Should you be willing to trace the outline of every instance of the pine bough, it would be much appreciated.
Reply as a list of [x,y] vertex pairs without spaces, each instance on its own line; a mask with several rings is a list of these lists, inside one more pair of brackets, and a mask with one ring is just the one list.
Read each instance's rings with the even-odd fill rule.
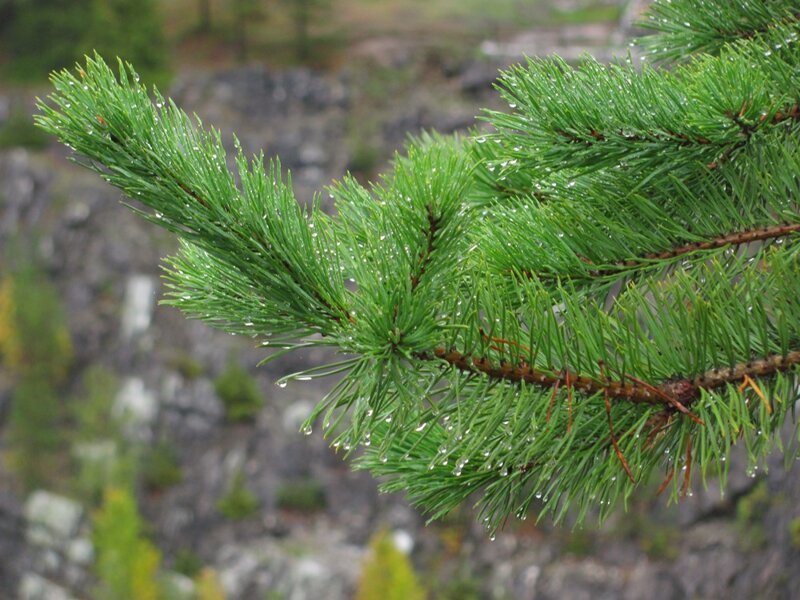
[[330,345],[343,359],[285,379],[341,375],[304,427],[320,424],[337,449],[358,453],[357,466],[382,477],[384,490],[402,490],[435,519],[472,497],[490,530],[533,509],[542,514],[604,517],[641,482],[659,481],[676,499],[712,473],[726,483],[728,454],[735,443],[746,447],[752,470],[777,446],[793,463],[799,437],[779,435],[797,402],[800,362],[800,2],[795,1],[657,0],[644,24],[656,31],[642,41],[660,68],[625,60],[607,66],[585,57],[576,68],[557,58],[529,61],[502,74],[498,87],[510,110],[482,114],[492,132],[463,139],[425,135],[413,141],[384,178],[366,188],[348,176],[329,187],[337,216],[298,204],[278,162],[245,157],[237,143],[232,173],[218,132],[205,130],[154,90],[151,95],[128,64],[114,72],[97,56],[72,72],[53,74],[54,94],[41,105],[37,124],[74,149],[81,162],[136,201],[142,216],[178,235],[181,251],[167,260],[168,303],[225,331],[254,336],[281,353],[301,347]]

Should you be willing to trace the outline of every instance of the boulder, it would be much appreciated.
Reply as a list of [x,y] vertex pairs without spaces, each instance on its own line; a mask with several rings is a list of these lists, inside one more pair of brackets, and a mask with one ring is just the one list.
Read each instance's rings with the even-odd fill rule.
[[63,549],[67,543],[78,531],[83,515],[83,509],[80,504],[68,498],[43,490],[36,490],[28,499],[24,508],[24,513],[28,523],[27,535],[29,544]]

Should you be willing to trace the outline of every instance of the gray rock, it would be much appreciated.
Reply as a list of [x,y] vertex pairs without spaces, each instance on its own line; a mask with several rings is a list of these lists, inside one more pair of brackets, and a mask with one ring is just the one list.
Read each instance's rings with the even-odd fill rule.
[[192,579],[182,574],[172,571],[168,571],[161,574],[161,580],[164,586],[168,591],[168,597],[172,600],[194,600],[197,587]]
[[228,597],[233,598],[237,598],[241,596],[248,585],[249,581],[260,568],[260,562],[259,557],[252,553],[244,551],[234,553],[228,558],[226,565],[219,570],[219,580]]
[[172,372],[165,377],[161,387],[161,407],[165,414],[164,421],[171,431],[175,431],[181,436],[190,438],[210,432],[222,422],[224,417],[224,407],[215,392],[213,382],[205,377],[189,381]]
[[397,529],[392,532],[392,541],[397,549],[404,554],[410,555],[414,547],[415,543],[414,537],[412,536],[410,532],[404,529]]
[[91,464],[99,468],[111,468],[117,458],[117,444],[112,440],[97,440],[99,441],[85,442],[76,444],[73,449],[73,454],[78,461]]
[[312,412],[315,405],[312,401],[303,399],[290,404],[283,412],[282,417],[282,421],[283,427],[287,434],[296,435],[303,423]]
[[344,600],[352,598],[354,586],[360,573],[364,550],[345,543],[338,529],[321,525],[318,529],[303,532],[286,542],[286,546],[272,538],[262,538],[246,544],[228,544],[220,549],[215,565],[223,565],[219,570],[221,582],[231,600],[262,597],[267,591],[275,592],[287,600]]
[[66,497],[42,490],[36,490],[29,498],[25,505],[24,513],[28,522],[28,536],[29,542],[35,545],[50,546],[60,546],[77,533],[83,514],[83,509],[80,504]]
[[325,165],[327,158],[327,154],[323,148],[318,145],[309,143],[301,146],[298,157],[302,166],[314,166]]
[[126,284],[121,327],[121,333],[124,340],[129,340],[147,331],[151,324],[155,298],[156,287],[154,278],[146,275],[133,275],[128,280]]
[[32,163],[30,155],[25,149],[16,149],[0,154],[0,214],[0,243],[3,243],[27,228],[35,226],[50,199],[44,192],[47,179],[46,175]]
[[70,562],[83,566],[89,566],[94,558],[94,548],[92,543],[89,539],[81,537],[72,540],[67,547],[67,551],[66,555]]
[[19,588],[19,600],[75,600],[68,591],[52,582],[34,573],[27,573],[22,576]]
[[67,226],[72,227],[79,227],[83,225],[88,221],[91,211],[89,204],[81,200],[71,203],[66,210],[64,216],[64,221]]
[[154,392],[146,388],[143,380],[138,377],[130,377],[124,381],[115,397],[112,408],[112,414],[124,421],[126,434],[130,437],[137,439],[147,436],[147,429],[157,416],[159,404]]

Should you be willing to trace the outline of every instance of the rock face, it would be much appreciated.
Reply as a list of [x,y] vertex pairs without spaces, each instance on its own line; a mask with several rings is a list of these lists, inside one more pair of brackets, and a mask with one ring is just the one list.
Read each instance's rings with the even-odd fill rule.
[[69,541],[78,530],[83,516],[83,509],[81,505],[67,498],[53,494],[43,490],[39,490],[31,494],[25,505],[25,514],[28,524],[28,540],[40,546],[56,547],[64,541]]
[[123,341],[129,341],[133,338],[146,332],[151,324],[153,308],[155,303],[156,284],[153,278],[146,275],[137,274],[130,276],[126,284],[121,325],[121,334]]
[[24,600],[50,600],[51,598],[69,600],[73,597],[70,590],[81,590],[87,583],[93,557],[93,546],[88,537],[88,531],[83,508],[80,504],[66,497],[41,490],[32,493],[25,502],[24,513],[26,524],[27,560],[32,568],[21,576],[19,587],[19,597]]
[[127,436],[134,440],[147,441],[151,434],[150,427],[154,422],[158,414],[158,399],[154,392],[146,388],[143,380],[138,377],[129,377],[122,384],[115,398],[112,408],[112,415],[123,422],[125,427]]

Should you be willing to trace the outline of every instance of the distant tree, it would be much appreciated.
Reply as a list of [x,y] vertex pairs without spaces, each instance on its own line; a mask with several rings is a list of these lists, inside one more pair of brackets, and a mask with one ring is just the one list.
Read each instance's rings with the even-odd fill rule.
[[235,41],[235,45],[238,59],[243,62],[248,59],[251,48],[251,28],[253,24],[265,18],[264,4],[262,0],[232,0],[231,4]]
[[424,600],[426,592],[418,582],[411,563],[407,557],[397,548],[388,531],[383,530],[374,535],[369,545],[369,554],[364,564],[356,595],[356,600]]
[[81,56],[91,0],[6,0],[5,7],[2,12],[4,29],[2,42],[5,46],[10,58],[8,70],[10,76],[19,79],[32,79],[43,78],[50,70],[71,65]]
[[108,488],[105,492],[102,506],[93,516],[93,540],[96,552],[96,570],[100,583],[97,598],[112,600],[156,600],[159,596],[159,589],[156,577],[161,557],[160,553],[156,547],[144,537],[142,519],[138,511],[135,498],[130,491],[119,488]]
[[118,56],[141,65],[141,76],[163,85],[166,80],[168,51],[163,36],[156,2],[152,0],[5,0],[5,4],[0,4],[0,15],[5,17],[0,30],[4,32],[2,41],[10,58],[8,74],[16,79],[37,79],[45,77],[51,70],[72,65],[84,55],[94,49],[112,56]]
[[222,515],[231,520],[241,520],[246,519],[252,516],[258,511],[259,503],[257,496],[251,491],[247,485],[243,471],[237,470],[233,475],[229,482],[228,487],[225,493],[219,500],[217,504],[218,509]]
[[8,466],[27,492],[51,484],[62,460],[65,439],[61,433],[61,406],[52,386],[42,373],[31,371],[15,386],[12,397],[7,433],[8,452],[7,457]]
[[217,574],[213,569],[206,567],[201,570],[199,574],[195,579],[197,600],[225,600],[226,596]]
[[14,270],[0,280],[0,365],[9,375],[14,385],[7,431],[9,465],[27,491],[46,485],[57,472],[62,457],[65,440],[61,432],[62,408],[56,389],[65,379],[72,360],[72,345],[57,291],[40,271],[30,266]]
[[153,0],[90,0],[91,4],[88,19],[88,26],[81,48],[82,53],[90,53],[94,51],[110,56],[116,56],[140,65],[140,74],[147,82],[163,86],[168,80],[168,61],[169,54],[163,33],[157,3]]
[[239,364],[234,357],[229,357],[227,367],[214,381],[215,391],[224,405],[226,418],[232,422],[238,422],[254,420],[264,403],[264,398],[260,392],[257,383],[244,367]]
[[9,273],[0,280],[0,361],[14,376],[23,377],[33,368],[37,377],[42,377],[53,385],[63,382],[73,358],[73,349],[63,310],[57,290],[42,272],[31,266],[27,266]]
[[309,58],[312,46],[310,35],[310,28],[312,23],[325,9],[330,7],[331,0],[283,0],[288,3],[292,14],[292,19],[294,26],[294,38],[296,59],[301,62],[305,61]]
[[199,14],[197,30],[201,32],[206,32],[210,31],[212,23],[211,0],[198,0],[197,7],[198,5],[198,16]]

